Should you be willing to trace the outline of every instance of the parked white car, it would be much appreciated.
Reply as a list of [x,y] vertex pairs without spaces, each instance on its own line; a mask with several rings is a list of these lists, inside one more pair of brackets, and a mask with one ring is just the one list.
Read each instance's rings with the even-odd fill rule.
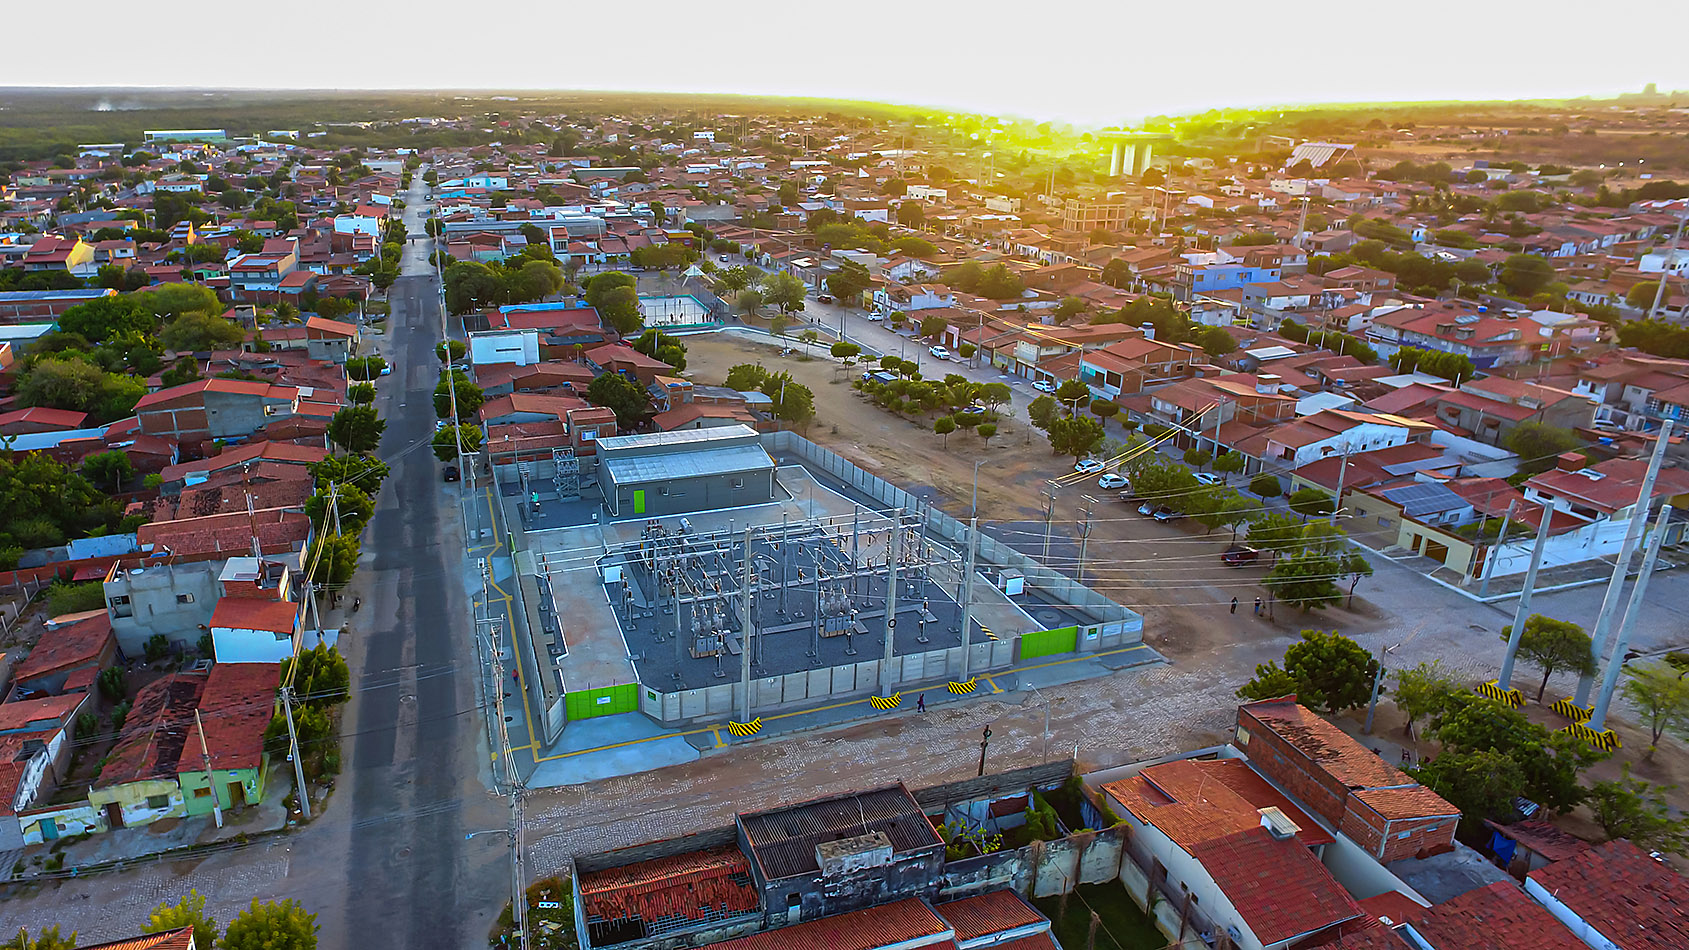
[[1192,474],[1198,482],[1204,485],[1220,485],[1224,484],[1224,480],[1219,476],[1211,473],[1201,472],[1197,472]]
[[1117,473],[1104,473],[1098,480],[1098,487],[1104,489],[1121,489],[1126,488],[1129,484],[1128,479]]
[[1038,391],[1043,393],[1052,394],[1056,391],[1056,386],[1052,383],[1046,380],[1039,380],[1033,383],[1033,388]]
[[1094,458],[1087,458],[1075,462],[1074,471],[1084,474],[1095,474],[1103,471],[1104,465],[1102,461]]
[[929,349],[929,354],[937,359],[946,360],[950,359],[951,355],[947,348],[943,346],[934,346]]

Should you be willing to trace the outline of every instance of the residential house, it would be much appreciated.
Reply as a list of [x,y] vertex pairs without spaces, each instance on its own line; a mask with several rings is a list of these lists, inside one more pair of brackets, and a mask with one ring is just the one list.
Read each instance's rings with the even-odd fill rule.
[[305,322],[307,353],[310,359],[342,364],[357,351],[360,340],[360,328],[356,325],[312,315]]
[[265,796],[269,772],[263,737],[277,709],[280,665],[271,663],[217,663],[210,671],[199,701],[196,731],[202,731],[206,754],[194,755],[191,741],[189,753],[178,761],[178,779],[187,816],[212,814],[214,798],[218,808],[230,810],[261,802]]
[[93,276],[97,270],[94,247],[77,237],[66,238],[54,235],[41,235],[23,256],[22,267],[27,272],[62,271],[75,276],[86,277]]
[[44,631],[33,649],[13,672],[13,695],[88,693],[93,691],[98,674],[116,663],[119,656],[119,647],[110,618],[103,612],[92,617]]
[[41,322],[50,322],[72,306],[76,306],[105,297],[115,296],[117,292],[110,288],[67,289],[65,290],[24,291],[0,291],[0,324],[11,324]]
[[213,609],[209,625],[215,656],[219,664],[240,663],[274,663],[293,657],[298,647],[301,634],[301,604],[292,600],[294,576],[285,564],[252,557],[232,557],[226,562],[218,578],[221,594]]
[[1179,301],[1189,301],[1199,294],[1234,288],[1240,288],[1249,284],[1278,281],[1281,275],[1280,268],[1248,265],[1237,261],[1202,263],[1180,262],[1174,264],[1168,285]]
[[1591,948],[1606,950],[1676,950],[1689,945],[1689,919],[1683,912],[1689,905],[1689,881],[1665,862],[1655,859],[1626,839],[1603,843],[1574,856],[1528,873],[1525,884],[1526,893],[1544,906],[1551,915]]
[[1436,428],[1428,423],[1396,416],[1331,409],[1282,425],[1263,434],[1263,445],[1258,456],[1264,463],[1293,470],[1327,455],[1363,452],[1400,445],[1427,437]]
[[1110,400],[1190,377],[1207,362],[1207,356],[1201,347],[1186,343],[1172,344],[1143,337],[1113,342],[1098,349],[1081,352],[1078,378],[1089,386],[1096,397]]
[[102,818],[105,831],[144,825],[163,818],[185,817],[186,809],[178,775],[191,741],[198,738],[193,716],[206,682],[206,674],[173,672],[142,686],[113,746],[88,793],[88,803]]
[[266,250],[253,254],[243,254],[231,262],[228,267],[231,297],[237,302],[272,303],[278,301],[283,280],[300,268],[297,247],[290,242],[284,247],[269,251],[268,245],[281,242],[266,242]]
[[1460,813],[1455,807],[1316,714],[1287,697],[1244,704],[1238,710],[1236,744],[1246,752],[1254,768],[1381,863],[1452,849]]
[[250,436],[278,417],[287,417],[299,413],[301,392],[300,388],[243,380],[208,378],[160,390],[142,397],[134,408],[143,433],[182,442],[204,442],[220,439],[240,439]]
[[1589,396],[1537,383],[1500,376],[1486,376],[1462,383],[1458,391],[1445,394],[1433,402],[1438,423],[1459,435],[1492,445],[1504,445],[1518,425],[1529,421],[1568,429],[1589,427],[1594,419],[1595,403]]
[[[27,843],[26,831],[18,815],[47,797],[68,772],[74,749],[73,735],[75,718],[91,701],[90,694],[74,693],[63,695],[11,701],[0,705],[0,847],[16,849]],[[30,822],[36,826],[36,842],[40,840],[39,820]]]

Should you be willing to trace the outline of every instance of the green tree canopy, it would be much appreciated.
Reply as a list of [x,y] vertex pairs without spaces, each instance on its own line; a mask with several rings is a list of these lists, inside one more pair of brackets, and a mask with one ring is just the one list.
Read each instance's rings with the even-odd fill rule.
[[459,440],[461,440],[463,452],[468,453],[479,451],[483,440],[483,431],[479,426],[472,424],[446,425],[434,433],[431,443],[434,452],[439,460],[445,462],[457,460]]
[[1629,664],[1623,668],[1625,680],[1621,693],[1636,709],[1650,733],[1650,744],[1644,758],[1651,761],[1663,734],[1668,731],[1681,734],[1689,724],[1689,682],[1684,673],[1663,662],[1654,661]]
[[588,401],[595,405],[611,409],[615,414],[620,428],[631,428],[648,414],[650,407],[650,401],[645,389],[638,384],[616,373],[606,373],[594,379],[588,386],[585,394]]
[[[1590,638],[1579,625],[1534,613],[1526,620],[1517,653],[1517,658],[1534,665],[1544,672],[1536,698],[1540,703],[1549,679],[1555,671],[1573,672],[1582,675],[1592,675],[1596,669]],[[1505,641],[1510,637],[1513,628],[1509,625],[1502,630],[1501,639]]]
[[307,912],[302,905],[290,899],[279,902],[261,903],[255,897],[250,907],[230,921],[221,946],[225,950],[316,950],[318,927],[315,914]]
[[142,929],[144,934],[158,934],[192,926],[195,947],[215,948],[220,931],[217,922],[205,912],[205,897],[192,890],[175,904],[162,903],[155,907]]
[[1668,794],[1676,790],[1676,786],[1655,786],[1632,777],[1629,763],[1623,763],[1619,779],[1596,782],[1588,788],[1587,802],[1591,817],[1602,830],[1607,840],[1626,839],[1641,848],[1675,854],[1689,854],[1689,820],[1674,813],[1668,801]]
[[1555,467],[1559,455],[1579,448],[1584,444],[1574,432],[1545,423],[1534,421],[1525,421],[1515,425],[1505,439],[1505,447],[1519,456],[1518,471],[1531,474],[1545,472]]
[[378,446],[386,425],[372,405],[355,405],[342,408],[331,417],[327,429],[329,439],[346,451],[362,454],[373,452]]
[[1050,423],[1047,431],[1053,455],[1073,455],[1076,459],[1088,454],[1101,444],[1105,435],[1102,424],[1096,420],[1085,416],[1073,416],[1056,419]]
[[1267,699],[1286,694],[1277,691],[1288,682],[1293,683],[1298,701],[1309,708],[1323,708],[1328,714],[1361,707],[1369,701],[1374,681],[1380,667],[1374,656],[1350,639],[1333,631],[1304,630],[1299,641],[1286,650],[1282,671],[1274,663],[1257,666],[1257,677],[1238,690],[1239,696],[1251,699]]
[[180,314],[167,324],[159,334],[159,340],[168,349],[178,353],[196,353],[230,348],[238,345],[245,337],[244,331],[232,322],[216,314],[199,311],[193,311]]

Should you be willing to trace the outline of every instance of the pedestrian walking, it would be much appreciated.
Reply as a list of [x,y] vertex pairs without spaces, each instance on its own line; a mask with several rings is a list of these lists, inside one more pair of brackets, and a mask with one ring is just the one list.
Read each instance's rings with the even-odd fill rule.
[[1230,608],[1230,613],[1235,615],[1238,605],[1238,600],[1235,596],[1231,599]]
[[1262,600],[1258,595],[1254,602],[1254,612],[1257,617],[1260,617],[1262,605]]
[[918,696],[917,703],[917,709],[918,713],[923,714],[925,713],[925,709],[924,692]]

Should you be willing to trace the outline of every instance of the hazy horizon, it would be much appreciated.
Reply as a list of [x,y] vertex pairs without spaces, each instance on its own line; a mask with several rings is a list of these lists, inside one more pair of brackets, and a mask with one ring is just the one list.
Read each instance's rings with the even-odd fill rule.
[[[1641,21],[1577,23],[1572,49],[1566,24],[1542,13],[1571,3],[1538,5],[1528,20],[1510,5],[1433,0],[1392,17],[1331,0],[1305,0],[1285,16],[1239,0],[1218,0],[1199,8],[1130,9],[1071,0],[1051,0],[1032,14],[979,15],[979,6],[948,1],[913,4],[868,0],[852,7],[848,23],[832,12],[753,0],[732,6],[731,17],[673,0],[652,0],[641,7],[636,36],[611,15],[597,21],[552,10],[523,11],[520,24],[463,24],[461,5],[429,1],[408,5],[403,22],[391,22],[391,8],[353,8],[324,0],[298,0],[286,15],[290,26],[318,21],[337,27],[302,45],[265,55],[263,38],[275,34],[271,15],[202,0],[186,0],[165,19],[77,37],[75,77],[56,72],[66,53],[60,44],[22,44],[0,67],[0,86],[77,88],[664,93],[843,99],[1104,125],[1132,122],[1149,115],[1341,102],[1473,101],[1570,98],[1689,87],[1689,60],[1639,55],[1637,34],[1672,36],[1689,29],[1689,5],[1654,11]],[[17,36],[47,35],[63,26],[52,8],[30,7],[8,12]],[[132,64],[137,45],[191,44],[203,54],[166,57],[140,75]],[[133,16],[133,6],[111,0],[87,0],[92,12]],[[220,50],[242,51],[232,68],[222,68]]]

